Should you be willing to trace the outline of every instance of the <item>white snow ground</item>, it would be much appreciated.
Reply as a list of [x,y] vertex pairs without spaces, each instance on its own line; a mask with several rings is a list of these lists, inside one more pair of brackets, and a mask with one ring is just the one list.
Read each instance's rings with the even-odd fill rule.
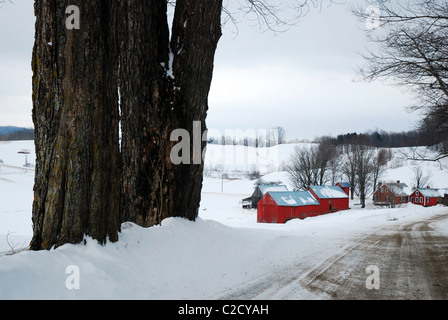
[[[0,169],[0,299],[215,299],[231,294],[233,290],[269,274],[289,271],[304,259],[317,264],[352,244],[357,235],[372,231],[383,226],[421,219],[448,212],[447,207],[424,208],[410,204],[397,209],[376,209],[371,205],[361,211],[356,201],[351,203],[351,210],[304,220],[293,220],[284,225],[256,224],[256,210],[245,210],[241,208],[240,200],[253,192],[253,180],[224,180],[209,177],[205,178],[199,218],[195,223],[174,217],[164,220],[160,226],[145,229],[130,223],[123,224],[119,242],[101,246],[91,239],[87,239],[87,245],[65,245],[53,251],[32,252],[24,250],[32,237],[31,210],[33,195],[33,172],[23,167],[26,158],[16,152],[25,148],[33,150],[33,142],[20,142],[0,143],[0,159],[4,162]],[[383,179],[395,180],[410,183],[413,163],[393,159]],[[424,167],[432,172],[432,187],[448,187],[448,167],[446,163],[436,165],[429,163]],[[303,289],[295,287],[290,296],[291,299],[324,299],[326,296],[316,296]],[[285,172],[273,172],[263,177],[268,180],[279,180],[288,184]],[[287,159],[294,146],[284,145],[278,154],[279,158]],[[448,223],[442,222],[432,226],[442,233],[448,236]],[[250,169],[254,164],[232,163],[234,171]],[[267,174],[272,168],[272,162],[268,161],[260,170]],[[71,282],[79,274],[79,288],[71,289],[78,282]],[[217,157],[209,156],[209,164],[215,161]],[[35,154],[31,154],[28,161],[33,162]]]

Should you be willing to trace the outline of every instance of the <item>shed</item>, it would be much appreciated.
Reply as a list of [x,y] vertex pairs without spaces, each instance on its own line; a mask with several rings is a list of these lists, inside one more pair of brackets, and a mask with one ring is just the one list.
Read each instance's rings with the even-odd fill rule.
[[317,200],[319,201],[320,205],[321,214],[325,214],[349,209],[349,197],[343,190],[340,186],[310,186],[308,189]]
[[429,206],[434,206],[438,204],[438,198],[440,197],[440,193],[437,189],[423,188],[418,188],[410,195],[410,199],[411,203],[424,206],[426,207]]
[[247,209],[256,208],[258,203],[265,194],[270,191],[288,191],[288,188],[284,185],[258,185],[255,189],[251,197],[247,198],[246,198],[242,200],[243,208]]
[[442,204],[448,206],[448,187],[447,189],[445,189],[444,194],[443,201],[442,199]]
[[289,220],[298,218],[300,219],[304,219],[308,217],[316,216],[320,214],[320,205],[317,199],[308,191],[288,191],[278,192],[272,191],[274,192],[267,192],[258,203],[257,214],[257,221],[260,223],[284,223]]
[[348,195],[346,196],[349,196],[350,188],[351,188],[351,184],[347,182],[340,182],[335,185],[338,186]]

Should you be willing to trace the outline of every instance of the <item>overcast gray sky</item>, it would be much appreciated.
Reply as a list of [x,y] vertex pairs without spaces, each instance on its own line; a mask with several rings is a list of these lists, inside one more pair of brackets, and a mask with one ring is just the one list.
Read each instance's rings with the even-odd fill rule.
[[[274,35],[270,32],[261,32],[254,22],[242,18],[238,25],[238,33],[235,37],[235,26],[228,22],[224,27],[223,35],[219,44],[215,62],[215,70],[209,102],[210,107],[207,120],[208,128],[223,131],[227,129],[267,129],[274,126],[283,126],[289,138],[312,138],[326,134],[333,135],[350,132],[361,132],[377,129],[391,131],[400,131],[414,129],[419,114],[406,112],[406,107],[412,105],[412,96],[404,93],[402,88],[391,87],[378,82],[371,83],[355,82],[356,76],[355,69],[364,62],[357,52],[365,52],[365,47],[369,45],[359,23],[347,10],[347,5],[332,5],[312,10],[294,27],[285,32]],[[0,5],[0,125],[12,125],[32,127],[31,73],[31,56],[34,37],[34,27],[33,0],[12,0],[14,4],[6,3]]]

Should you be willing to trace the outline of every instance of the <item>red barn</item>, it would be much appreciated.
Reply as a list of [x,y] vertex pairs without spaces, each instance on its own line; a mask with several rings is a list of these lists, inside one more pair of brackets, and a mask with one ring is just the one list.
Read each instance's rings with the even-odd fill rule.
[[319,201],[321,214],[325,214],[349,209],[349,196],[345,193],[341,187],[337,186],[310,186],[308,189],[313,196]]
[[291,192],[269,192],[258,202],[257,211],[257,221],[260,223],[284,223],[294,218],[304,219],[308,217],[316,216],[320,214],[320,204],[309,191],[293,191]]
[[410,196],[410,199],[411,203],[421,205],[426,207],[430,206],[434,206],[438,204],[438,197],[440,197],[439,191],[435,189],[423,188],[418,188],[420,189],[416,189]]

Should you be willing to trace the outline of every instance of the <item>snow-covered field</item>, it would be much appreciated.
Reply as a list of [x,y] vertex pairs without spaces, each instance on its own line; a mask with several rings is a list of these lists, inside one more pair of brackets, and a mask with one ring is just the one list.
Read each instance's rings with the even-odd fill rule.
[[[396,209],[376,209],[369,203],[368,208],[360,210],[357,199],[351,203],[351,210],[303,220],[293,220],[284,225],[256,224],[256,210],[243,210],[239,201],[253,192],[254,182],[246,179],[223,180],[211,174],[205,177],[199,217],[195,223],[177,218],[165,219],[160,226],[145,229],[130,223],[123,223],[119,241],[101,246],[91,239],[87,239],[87,245],[65,245],[53,251],[32,252],[24,250],[32,236],[31,211],[33,196],[33,171],[23,167],[25,156],[16,152],[22,149],[30,149],[29,162],[34,163],[33,141],[23,142],[0,142],[0,204],[0,299],[214,299],[229,296],[236,290],[267,275],[292,270],[305,258],[310,263],[319,263],[350,245],[358,235],[374,231],[382,227],[448,213],[448,209],[441,206],[426,208],[409,204]],[[265,176],[264,180],[281,181],[289,185],[286,173],[276,171],[276,165],[287,160],[295,145],[283,145],[263,154],[253,155],[254,150],[244,149],[250,157],[266,160],[255,164]],[[206,164],[212,173],[227,169],[236,173],[251,170],[255,163],[239,160],[229,165],[228,160],[220,163],[223,154],[218,145],[207,150]],[[413,162],[398,159],[397,155],[389,164],[383,180],[398,180],[411,184]],[[424,168],[431,171],[431,187],[448,188],[448,163],[425,163]],[[297,286],[289,299],[320,299],[326,297],[313,294]],[[448,222],[439,222],[432,227],[448,236]]]

